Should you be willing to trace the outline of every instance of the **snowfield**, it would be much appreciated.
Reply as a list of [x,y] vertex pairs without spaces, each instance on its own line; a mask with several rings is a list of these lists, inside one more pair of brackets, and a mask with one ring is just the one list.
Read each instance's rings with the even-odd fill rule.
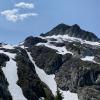
[[94,58],[96,57],[92,56],[86,56],[83,58],[81,58],[81,60],[86,61],[92,62],[100,65],[100,63],[95,61]]
[[39,36],[40,38],[48,40],[52,38],[58,40],[55,42],[60,42],[58,43],[65,41],[71,42],[76,41],[77,42],[81,42],[81,44],[87,44],[91,45],[100,46],[100,42],[95,42],[84,40],[83,40],[80,38],[72,37],[68,35],[53,35],[51,36],[47,36],[45,37]]
[[47,84],[51,91],[52,91],[53,95],[56,95],[57,86],[55,80],[54,81],[55,75],[48,75],[44,72],[45,71],[41,69],[37,67],[37,66],[33,60],[29,52],[27,52],[28,55],[32,63],[34,64],[36,72],[41,80],[42,81]]
[[15,58],[16,54],[14,54],[6,52],[0,50],[0,53],[3,53],[7,55],[7,57],[8,55],[10,59],[11,60],[6,63],[6,67],[3,67],[2,69],[4,73],[5,77],[6,77],[9,84],[8,88],[12,96],[12,99],[15,100],[27,100],[23,95],[21,88],[17,85],[18,78],[17,73],[17,68],[16,63],[13,59]]
[[1,48],[0,46],[0,48],[10,49],[14,49],[15,48],[11,45],[7,44],[7,46],[5,43],[4,46],[3,44]]
[[73,93],[72,93],[69,91],[64,91],[60,90],[60,91],[62,94],[64,98],[63,100],[78,100],[78,98],[77,94]]
[[45,46],[52,49],[56,50],[58,54],[60,54],[64,55],[68,53],[72,54],[73,56],[73,53],[67,50],[65,46],[61,47],[57,47],[53,45],[48,42],[46,43],[39,43],[35,45],[38,46],[42,46],[40,45]]
[[[57,89],[57,85],[56,82],[54,78],[55,78],[55,75],[47,75],[44,71],[44,70],[39,68],[35,63],[35,60],[34,62],[29,52],[27,52],[28,55],[32,63],[34,64],[36,72],[43,83],[44,81],[45,85],[46,83],[47,85],[50,89],[55,97]],[[72,93],[69,91],[64,91],[60,90],[60,91],[62,94],[64,98],[63,100],[78,100],[78,98],[77,94],[73,93]]]
[[81,58],[81,60],[86,61],[94,62],[94,56],[87,56],[83,58]]

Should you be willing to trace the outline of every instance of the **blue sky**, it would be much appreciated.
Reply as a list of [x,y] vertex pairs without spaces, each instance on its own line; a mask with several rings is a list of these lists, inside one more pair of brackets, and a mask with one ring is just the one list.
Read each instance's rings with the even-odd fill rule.
[[[100,0],[0,0],[0,13],[6,10],[19,9],[20,9],[20,12],[17,13],[27,13],[38,14],[35,16],[28,16],[27,18],[13,22],[6,19],[5,16],[1,15],[0,16],[0,42],[4,42],[12,44],[16,44],[22,41],[28,36],[32,35],[35,36],[39,35],[40,33],[44,33],[48,31],[58,24],[63,23],[70,25],[77,24],[79,24],[81,28],[93,32],[99,37],[100,37],[100,21],[99,23],[100,15]],[[16,9],[15,4],[21,3],[19,2],[23,2],[27,3],[35,5],[34,6],[34,8],[30,9],[17,8]]]

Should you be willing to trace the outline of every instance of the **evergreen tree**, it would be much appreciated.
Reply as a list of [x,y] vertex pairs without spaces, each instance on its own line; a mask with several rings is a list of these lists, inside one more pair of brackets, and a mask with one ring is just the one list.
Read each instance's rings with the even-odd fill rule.
[[55,100],[63,100],[63,98],[62,94],[57,87],[57,94],[55,98]]

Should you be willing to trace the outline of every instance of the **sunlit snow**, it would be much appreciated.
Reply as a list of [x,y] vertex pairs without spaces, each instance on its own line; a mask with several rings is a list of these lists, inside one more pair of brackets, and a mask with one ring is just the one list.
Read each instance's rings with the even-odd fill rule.
[[13,49],[15,48],[11,45],[7,44],[3,45],[2,44],[2,47],[0,47],[1,48],[4,47],[2,48],[8,49]]
[[50,89],[55,96],[56,94],[57,86],[55,80],[54,81],[55,75],[48,75],[44,72],[45,71],[37,67],[34,61],[33,61],[31,56],[29,52],[27,52],[28,55],[32,63],[34,64],[36,72],[41,80],[42,81],[47,84]]
[[66,41],[72,42],[70,41],[74,42],[72,41],[81,42],[81,44],[87,44],[91,45],[100,46],[100,42],[95,42],[91,41],[83,40],[80,38],[72,37],[68,35],[54,35],[50,36],[42,37],[41,36],[39,37],[43,39],[47,39],[47,40],[51,38],[55,39],[59,42]]
[[2,69],[4,73],[4,74],[6,77],[9,84],[8,88],[12,96],[13,100],[27,100],[23,95],[21,88],[17,85],[18,78],[17,73],[17,69],[16,62],[12,59],[14,59],[16,54],[14,54],[6,52],[0,50],[0,53],[3,53],[9,56],[10,59],[11,60],[6,63],[6,67],[3,67]]
[[65,46],[61,47],[54,46],[54,45],[49,43],[49,42],[45,43],[39,43],[35,45],[38,46],[42,45],[52,49],[56,50],[58,54],[60,54],[64,55],[68,53],[73,54],[73,53],[67,50]]
[[[56,95],[57,87],[57,86],[56,82],[54,78],[55,78],[55,75],[48,75],[43,71],[45,70],[41,69],[38,67],[37,66],[35,63],[35,60],[34,62],[29,52],[27,52],[28,55],[32,63],[34,64],[36,72],[41,80],[42,81],[47,84],[47,85],[50,89],[54,95]],[[60,91],[62,94],[64,98],[62,99],[65,100],[78,100],[78,98],[77,94],[73,93],[72,93],[69,91],[64,91],[60,90]]]
[[87,56],[83,58],[80,59],[84,61],[89,61],[94,62],[94,56]]

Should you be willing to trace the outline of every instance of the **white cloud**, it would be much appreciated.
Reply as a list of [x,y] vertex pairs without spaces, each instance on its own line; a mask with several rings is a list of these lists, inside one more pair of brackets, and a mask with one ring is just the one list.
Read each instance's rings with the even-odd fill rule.
[[24,20],[24,19],[29,17],[32,16],[37,16],[37,14],[35,13],[24,13],[20,14],[18,9],[14,9],[10,10],[5,10],[1,12],[1,15],[7,17],[5,18],[9,21],[15,22]]
[[22,2],[15,4],[15,7],[21,8],[25,8],[30,9],[34,8],[34,4],[33,3],[29,3]]
[[22,14],[19,14],[18,16],[20,20],[23,20],[28,17],[33,16],[37,16],[37,14],[35,13],[26,13]]
[[14,9],[8,10],[10,9],[5,10],[1,12],[0,12],[2,16],[3,16],[9,21],[15,22],[24,20],[26,18],[33,16],[37,16],[38,14],[33,12],[27,11],[29,12],[21,13],[23,10],[23,8],[27,9],[31,9],[34,8],[34,4],[32,3],[18,2],[20,3],[18,3],[14,5]]
[[15,14],[18,13],[18,9],[14,9],[12,10],[6,10],[1,12],[1,15],[5,16],[7,20],[14,22],[16,22],[18,20],[18,16]]

